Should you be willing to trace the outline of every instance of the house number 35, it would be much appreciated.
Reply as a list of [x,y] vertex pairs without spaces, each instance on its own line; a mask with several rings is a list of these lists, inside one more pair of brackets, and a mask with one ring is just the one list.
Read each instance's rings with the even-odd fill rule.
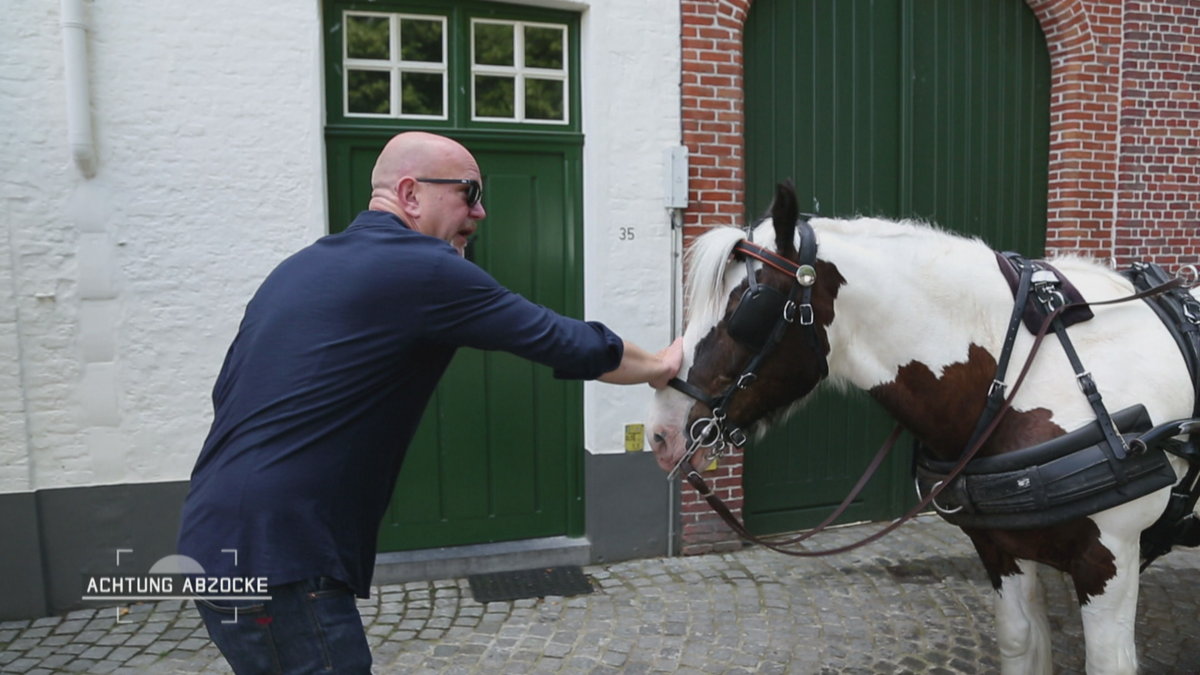
[[619,241],[632,241],[635,237],[635,233],[633,227],[620,227],[619,230]]

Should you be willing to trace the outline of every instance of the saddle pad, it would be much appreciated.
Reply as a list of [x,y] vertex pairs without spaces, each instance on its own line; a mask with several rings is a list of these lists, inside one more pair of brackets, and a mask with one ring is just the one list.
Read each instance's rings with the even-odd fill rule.
[[[1067,303],[1081,303],[1085,301],[1078,289],[1055,268],[1045,261],[1033,261],[1025,259],[1026,263],[1033,264],[1035,270],[1047,270],[1052,272],[1061,284],[1061,292]],[[1030,333],[1036,334],[1040,328],[1045,317],[1040,310],[1032,290],[1027,298],[1022,317],[1024,324]],[[1005,254],[995,251],[999,268],[1009,285],[1015,300],[1019,286],[1020,275]],[[1064,328],[1088,320],[1094,317],[1092,310],[1087,305],[1067,308],[1059,315]]]

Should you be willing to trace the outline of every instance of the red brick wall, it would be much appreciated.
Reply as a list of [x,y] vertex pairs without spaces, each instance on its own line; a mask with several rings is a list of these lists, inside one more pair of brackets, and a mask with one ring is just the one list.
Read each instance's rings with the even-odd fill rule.
[[1196,263],[1200,255],[1200,90],[1200,0],[1157,0],[1125,3],[1121,78],[1120,150],[1118,167],[1115,251],[1119,261],[1150,258],[1169,268]]
[[[1200,19],[1200,0],[1027,0],[1046,34],[1052,71],[1047,248],[1054,252],[1075,251],[1101,258],[1115,256],[1121,266],[1134,259],[1150,259],[1172,268],[1200,261]],[[741,224],[744,184],[742,28],[751,0],[683,0],[682,5],[682,97],[683,139],[690,152],[691,207],[685,213],[685,238],[687,242],[712,225]],[[693,554],[741,547],[739,542],[693,492],[684,487],[682,515],[683,553]],[[737,456],[724,459],[709,479],[734,512],[740,514],[742,462]]]

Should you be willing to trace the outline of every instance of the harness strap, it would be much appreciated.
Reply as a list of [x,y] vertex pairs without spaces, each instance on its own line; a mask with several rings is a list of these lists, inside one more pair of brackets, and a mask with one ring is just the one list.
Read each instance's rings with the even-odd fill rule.
[[716,406],[718,397],[711,397],[704,391],[692,384],[682,379],[676,377],[667,382],[669,386],[698,401],[707,404],[711,409]]
[[1006,387],[1005,380],[1010,359],[1022,322],[1023,311],[1028,297],[1032,275],[1032,265],[1026,264],[1023,258],[1016,254],[1005,256],[1014,267],[1021,271],[1013,309],[1002,348],[993,382],[988,392],[984,409],[967,443],[967,447],[971,447],[995,416],[1004,400]]
[[759,261],[789,276],[795,276],[799,266],[794,262],[783,257],[748,240],[743,240],[737,244],[734,250]]
[[[1128,454],[1128,446],[1118,431],[1105,405],[1094,379],[1084,366],[1068,334],[1060,314],[1051,321],[1051,325],[1076,376],[1077,384],[1092,408],[1104,440],[1100,447],[1103,451],[1119,487],[1127,485],[1130,478],[1119,460],[1124,459]],[[1033,285],[1038,307],[1044,315],[1048,315],[1058,309],[1067,305],[1059,288],[1061,284],[1053,268],[1043,262],[1043,268],[1034,275]]]
[[1077,383],[1089,402],[1096,416],[1096,421],[1106,441],[1101,447],[1107,449],[1106,455],[1120,486],[1126,484],[1128,479],[1118,460],[1126,458],[1128,451],[1128,447],[1122,436],[1118,433],[1104,404],[1095,382],[1090,373],[1083,366],[1073,345],[1058,317],[1051,324],[1076,374]]
[[[1193,417],[1200,417],[1200,304],[1192,294],[1183,289],[1176,290],[1145,302],[1161,320],[1177,343],[1184,358],[1195,388],[1194,397]],[[1140,289],[1162,284],[1170,278],[1160,266],[1151,263],[1137,262],[1128,270],[1122,272],[1136,287]]]

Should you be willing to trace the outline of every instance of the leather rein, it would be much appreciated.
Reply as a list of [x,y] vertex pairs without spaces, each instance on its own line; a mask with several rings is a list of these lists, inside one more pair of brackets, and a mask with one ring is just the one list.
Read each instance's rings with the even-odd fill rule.
[[[810,293],[816,280],[815,264],[817,244],[815,234],[804,218],[796,224],[802,238],[798,264],[745,240],[738,243],[732,251],[747,256],[747,269],[751,286],[742,302],[755,290],[754,274],[748,258],[754,258],[795,278],[788,300],[766,343],[744,368],[737,381],[717,396],[710,396],[696,386],[675,377],[669,385],[711,408],[712,417],[696,419],[689,430],[685,453],[667,477],[671,481],[679,472],[705,501],[740,538],[787,555],[799,557],[816,557],[844,553],[877,541],[913,518],[932,504],[937,508],[935,499],[969,464],[997,428],[1018,392],[1048,331],[1063,312],[1072,308],[1117,304],[1150,297],[1184,285],[1184,280],[1177,278],[1129,296],[1107,301],[1070,303],[1059,306],[1044,318],[1020,373],[1005,397],[1004,371],[998,372],[989,392],[989,403],[960,459],[948,475],[904,515],[880,530],[856,542],[831,549],[807,551],[782,548],[803,542],[829,527],[854,501],[889,454],[903,431],[902,425],[897,424],[862,476],[839,506],[817,527],[789,539],[764,539],[752,534],[712,490],[690,460],[700,448],[707,448],[707,461],[715,459],[727,444],[742,446],[746,441],[745,433],[728,419],[726,412],[730,399],[753,382],[758,369],[782,339],[784,333],[796,317],[795,296],[801,295],[800,318],[809,334],[809,343],[821,357],[821,380],[829,373],[823,345],[816,331]],[[1019,302],[1013,307],[1001,361],[1006,364],[1020,326],[1023,302]]]

